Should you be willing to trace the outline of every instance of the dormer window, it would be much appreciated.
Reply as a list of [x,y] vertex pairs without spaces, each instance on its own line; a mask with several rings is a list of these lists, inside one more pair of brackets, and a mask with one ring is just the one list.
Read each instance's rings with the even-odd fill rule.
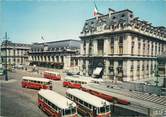
[[121,17],[124,17],[126,15],[124,14],[123,13]]
[[115,16],[111,19],[115,19],[116,17]]
[[133,18],[133,15],[131,13],[130,18]]

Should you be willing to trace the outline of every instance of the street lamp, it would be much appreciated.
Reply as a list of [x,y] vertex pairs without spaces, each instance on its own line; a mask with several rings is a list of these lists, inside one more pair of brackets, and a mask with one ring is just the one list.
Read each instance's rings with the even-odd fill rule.
[[4,61],[5,59],[5,68],[4,72],[5,76],[5,80],[8,81],[8,77],[7,66],[7,42],[9,38],[7,35],[7,32],[5,32],[5,37],[2,39],[5,39],[4,43],[5,41],[5,54],[4,59],[5,57]]
[[8,81],[8,77],[7,66],[7,39],[9,39],[7,35],[7,32],[5,32],[5,38],[4,36],[5,42],[5,51],[6,49],[5,54],[5,59],[6,57],[5,62],[5,80]]

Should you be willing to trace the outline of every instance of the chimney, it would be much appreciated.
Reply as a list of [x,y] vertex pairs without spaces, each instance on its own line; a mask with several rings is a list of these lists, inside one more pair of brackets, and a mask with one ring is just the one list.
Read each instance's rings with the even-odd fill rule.
[[108,10],[109,18],[112,16],[110,15],[116,11],[110,8]]

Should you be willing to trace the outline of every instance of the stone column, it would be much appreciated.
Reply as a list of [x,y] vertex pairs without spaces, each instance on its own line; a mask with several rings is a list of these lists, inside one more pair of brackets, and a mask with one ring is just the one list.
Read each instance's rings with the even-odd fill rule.
[[97,55],[98,54],[97,45],[97,40],[95,40],[93,41],[94,49],[94,54]]
[[155,56],[155,42],[153,42],[153,56]]
[[133,62],[133,67],[134,67],[133,71],[134,73],[133,78],[134,82],[136,80],[138,80],[137,75],[137,61],[135,59]]
[[126,49],[127,52],[125,52],[129,55],[131,55],[131,46],[132,36],[129,34],[125,35],[127,36],[127,44],[126,42],[127,45],[123,48],[127,48]]
[[88,76],[88,72],[89,68],[88,69],[89,62],[90,61],[86,60],[86,76]]
[[115,81],[118,80],[117,76],[118,72],[117,69],[118,65],[118,61],[114,61],[114,76],[115,74],[114,79]]
[[64,69],[69,69],[71,64],[71,57],[69,56],[64,56]]
[[128,39],[127,41],[128,37],[128,35],[127,33],[124,37],[123,44],[123,54],[126,54],[124,55],[128,54]]
[[61,56],[59,54],[58,58],[59,56],[59,62],[61,62]]
[[54,61],[52,62],[57,62],[56,57],[56,55],[54,55]]
[[105,60],[105,64],[104,75],[104,79],[109,79],[109,68],[110,64],[109,60]]
[[142,68],[143,62],[144,61],[140,60],[140,80],[143,79],[143,73]]
[[86,55],[90,54],[89,53],[89,41],[86,41]]
[[80,75],[83,75],[83,67],[82,67],[83,65],[83,61],[82,57],[79,61],[79,66],[80,70],[78,71],[80,71]]
[[110,40],[106,39],[104,41],[104,55],[108,55],[110,50],[110,46],[109,41]]
[[143,56],[143,40],[145,40],[141,38],[140,41],[140,55]]
[[123,81],[127,81],[127,61],[125,59],[123,62]]
[[152,44],[150,40],[149,43],[149,56],[151,56]]
[[138,55],[138,37],[135,37],[134,44],[134,54],[137,55]]
[[114,45],[114,54],[119,54],[119,37],[117,36],[115,36]]

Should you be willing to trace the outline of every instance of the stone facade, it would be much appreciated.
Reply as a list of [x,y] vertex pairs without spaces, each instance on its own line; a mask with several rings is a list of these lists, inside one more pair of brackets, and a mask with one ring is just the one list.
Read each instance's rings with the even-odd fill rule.
[[4,41],[3,43],[2,41],[1,48],[1,57],[3,65],[5,63],[6,55],[6,48],[7,50],[7,64],[10,65],[18,65],[22,64],[23,65],[27,65],[28,63],[28,52],[30,49],[30,44],[14,43],[10,41],[7,41],[7,44],[6,41]]
[[77,66],[78,64],[78,60],[74,58],[74,57],[80,53],[80,41],[76,40],[73,40],[71,39],[69,40],[55,41],[43,43],[36,43],[32,44],[31,51],[29,53],[29,60],[31,65],[35,65],[44,67],[57,68],[62,68],[66,69],[71,67],[73,66]]
[[153,72],[156,66],[156,57],[166,50],[166,27],[155,27],[146,21],[141,21],[138,17],[134,17],[133,12],[127,9],[125,10],[115,12],[115,11],[109,8],[109,13],[105,15],[98,15],[94,18],[86,20],[82,31],[80,37],[82,42],[81,45],[81,52],[79,66],[82,74],[89,76],[93,75],[93,70],[97,67],[103,67],[103,72],[102,77],[107,79],[125,81],[133,81],[145,79],[150,78],[154,75]]

